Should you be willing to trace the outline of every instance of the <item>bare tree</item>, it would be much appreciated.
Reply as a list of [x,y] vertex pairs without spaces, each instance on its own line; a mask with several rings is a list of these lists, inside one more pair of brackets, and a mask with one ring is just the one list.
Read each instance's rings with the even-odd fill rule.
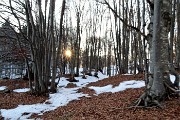
[[[160,101],[161,102],[166,99],[167,96],[175,92],[176,94],[178,91],[178,83],[179,78],[177,74],[172,68],[172,67],[169,63],[169,56],[168,51],[169,43],[168,36],[171,27],[172,31],[173,31],[173,23],[171,24],[172,23],[174,18],[171,18],[171,5],[172,5],[170,0],[155,0],[157,1],[146,0],[150,8],[150,22],[148,28],[149,32],[146,36],[144,27],[146,26],[145,20],[143,20],[143,25],[141,24],[140,17],[140,1],[137,1],[137,16],[138,20],[136,25],[136,21],[133,25],[127,21],[128,17],[133,17],[129,15],[127,15],[127,11],[128,6],[126,2],[122,0],[122,8],[124,8],[122,12],[122,18],[118,12],[117,13],[116,7],[112,8],[110,2],[103,0],[103,2],[97,1],[99,2],[106,5],[112,12],[123,24],[123,28],[122,32],[123,38],[121,44],[122,42],[121,48],[122,46],[122,60],[123,65],[127,65],[123,61],[124,61],[128,60],[126,55],[128,55],[127,49],[126,51],[125,48],[128,47],[129,41],[128,43],[126,38],[127,38],[129,33],[128,29],[133,29],[134,31],[134,38],[133,40],[135,48],[138,48],[137,53],[139,53],[133,57],[137,56],[141,65],[141,69],[142,67],[143,61],[143,54],[146,55],[145,53],[146,49],[145,45],[146,43],[147,42],[149,46],[150,56],[150,70],[149,74],[146,75],[146,90],[144,94],[136,101],[136,105],[142,105],[147,106],[156,105],[160,107],[161,107]],[[170,80],[170,73],[175,75],[176,79],[174,83],[173,84]],[[147,63],[147,56],[144,56],[145,63],[146,65]],[[148,69],[147,65],[146,66],[146,73],[148,73]],[[140,31],[143,26],[143,32]],[[144,11],[143,15],[145,15],[145,8]],[[143,41],[142,42],[141,37],[143,37]],[[137,63],[137,61],[135,61],[135,66]],[[143,2],[143,3],[145,7],[145,2]],[[171,45],[172,47],[172,43],[171,41]],[[178,51],[177,54],[179,54]],[[147,40],[146,42],[145,39]],[[144,49],[144,54],[143,52]],[[172,50],[171,53],[172,55]]]
[[138,105],[141,104],[145,106],[158,105],[156,106],[161,107],[161,105],[160,103],[166,99],[166,97],[172,93],[177,92],[176,88],[170,80],[169,73],[170,72],[168,55],[168,34],[170,31],[170,24],[171,20],[170,15],[171,9],[170,5],[170,0],[158,0],[154,1],[154,16],[153,25],[154,23],[153,30],[152,49],[152,54],[151,54],[153,69],[154,70],[150,71],[152,73],[152,77],[148,83],[145,93],[141,96],[137,102],[136,102]]
[[175,62],[176,60],[176,65],[179,70],[180,68],[180,1],[178,0],[177,1],[177,12],[176,10],[177,18],[177,34],[176,47],[176,59]]
[[[50,91],[52,92],[56,92],[56,85],[55,81],[57,69],[57,65],[59,58],[60,51],[61,47],[60,47],[62,35],[62,25],[63,17],[65,9],[65,0],[63,0],[62,5],[61,15],[60,26],[60,32],[57,37],[57,32],[55,35],[55,15],[54,17],[55,11],[55,0],[49,0],[51,1],[46,0],[44,1],[40,0],[36,0],[36,2],[31,1],[27,0],[23,1],[9,0],[9,6],[6,8],[11,11],[9,13],[13,15],[16,19],[18,23],[17,29],[22,33],[23,33],[23,31],[21,27],[24,23],[21,21],[25,21],[27,28],[26,26],[26,31],[27,33],[23,35],[23,37],[28,43],[30,49],[30,53],[31,55],[30,60],[26,58],[27,67],[28,69],[28,73],[33,72],[33,78],[29,75],[30,81],[34,79],[34,89],[32,86],[32,82],[30,82],[30,87],[32,92],[36,94],[41,94],[49,92],[48,86],[50,81],[51,75],[52,72],[51,87]],[[14,2],[20,6],[22,10],[23,11],[16,10],[14,4],[12,6],[12,2]],[[19,13],[23,14],[26,17],[20,17]],[[44,10],[42,10],[42,8],[43,4],[44,6]],[[56,45],[57,42],[59,46]],[[46,11],[49,9],[49,12]],[[49,5],[48,7],[48,3],[49,1]]]
[[169,60],[170,64],[174,65],[172,64],[174,64],[173,59],[173,51],[174,45],[173,47],[174,39],[174,33],[175,19],[175,13],[176,9],[175,11],[176,7],[176,0],[172,0],[171,3],[172,1],[172,6],[171,7],[172,11],[171,24],[170,34],[169,47]]

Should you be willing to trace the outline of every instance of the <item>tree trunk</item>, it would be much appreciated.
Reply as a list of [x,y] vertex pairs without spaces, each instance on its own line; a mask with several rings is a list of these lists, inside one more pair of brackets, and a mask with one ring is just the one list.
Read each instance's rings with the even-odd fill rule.
[[170,34],[169,47],[169,60],[170,64],[174,65],[173,64],[173,49],[174,37],[174,33],[175,19],[175,11],[176,7],[175,9],[176,5],[176,0],[172,0],[172,12],[171,16],[172,14],[171,21],[171,25]]
[[[137,62],[139,62],[137,66],[138,72],[139,73],[143,73],[143,54],[142,43],[140,30],[137,35],[138,45],[138,57],[139,61]],[[138,22],[137,20],[138,24],[137,28],[140,29],[141,29],[141,20],[140,13],[141,15],[140,10],[140,2],[141,1],[137,0],[137,10],[138,8],[137,12]]]
[[176,65],[179,71],[180,69],[180,1],[178,0],[177,1],[177,13],[176,11],[177,17],[177,37],[176,50]]
[[52,70],[52,75],[51,86],[50,90],[51,88],[51,92],[56,92],[56,86],[57,88],[55,81],[57,70],[58,62],[60,57],[61,45],[62,42],[61,42],[63,34],[62,35],[63,31],[62,25],[63,23],[63,19],[65,8],[65,2],[67,1],[63,0],[62,5],[61,14],[60,18],[61,16],[60,23],[60,32],[58,44],[57,53],[56,50],[56,42],[54,36],[54,26],[53,28],[54,24],[53,26],[54,22],[54,16],[55,4],[55,0],[52,0],[50,5],[52,6],[50,6],[51,12],[51,23],[50,21],[51,25],[50,23],[51,29],[51,37],[53,41],[52,44],[53,42],[52,52],[53,50],[52,63],[53,63]]
[[55,80],[56,76],[57,69],[55,68],[57,68],[56,59],[56,44],[54,34],[55,36],[54,31],[54,20],[55,6],[55,0],[51,0],[50,3],[50,17],[49,15],[50,21],[50,27],[49,25],[50,29],[50,37],[52,41],[52,73],[51,86],[50,91],[54,93],[55,92],[56,92]]
[[144,94],[140,97],[143,102],[137,102],[147,106],[156,105],[160,107],[162,107],[161,106],[160,102],[164,101],[167,97],[169,95],[173,92],[172,89],[175,90],[175,88],[173,84],[171,83],[169,75],[169,69],[168,65],[169,61],[168,56],[168,34],[170,30],[170,24],[171,20],[170,15],[170,0],[158,0],[154,1],[154,18],[153,25],[154,23],[153,30],[152,50],[152,53],[150,57],[153,57],[152,66],[153,64],[153,71],[152,75],[153,75],[151,80],[148,84],[145,94]]

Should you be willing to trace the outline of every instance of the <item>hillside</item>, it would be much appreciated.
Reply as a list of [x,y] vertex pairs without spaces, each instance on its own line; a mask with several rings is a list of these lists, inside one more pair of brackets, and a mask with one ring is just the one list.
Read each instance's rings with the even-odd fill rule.
[[[139,120],[140,119],[152,120],[157,119],[171,119],[176,120],[180,119],[180,105],[179,98],[167,100],[163,105],[164,109],[156,108],[130,108],[131,104],[143,93],[144,88],[132,88],[117,92],[114,93],[108,92],[97,95],[94,90],[89,88],[89,86],[96,86],[102,87],[111,84],[114,88],[124,81],[133,80],[142,80],[144,76],[140,75],[119,75],[117,76],[111,77],[100,80],[96,82],[90,83],[84,87],[80,88],[78,92],[86,94],[90,94],[88,95],[92,97],[82,97],[78,100],[70,101],[67,105],[59,107],[54,110],[43,113],[45,114],[39,115],[34,113],[28,118],[40,118],[44,120],[50,120],[48,119],[59,120],[113,120],[117,120],[124,119],[122,120],[130,119],[134,120],[135,119]],[[8,109],[15,108],[19,105],[42,103],[46,101],[49,97],[39,96],[31,96],[28,92],[22,93],[18,93],[14,92],[6,93],[0,92],[0,109]],[[11,90],[28,87],[28,82],[21,80],[0,80],[0,86],[7,86]],[[24,113],[25,115],[30,113]],[[0,118],[3,120],[3,117]],[[72,86],[68,86],[71,88]]]

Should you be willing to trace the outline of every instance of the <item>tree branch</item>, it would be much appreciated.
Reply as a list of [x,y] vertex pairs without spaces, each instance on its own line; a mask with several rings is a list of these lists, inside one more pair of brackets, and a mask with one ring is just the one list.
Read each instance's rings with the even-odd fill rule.
[[[146,35],[143,33],[142,33],[140,29],[134,26],[130,25],[122,18],[118,15],[118,14],[111,6],[106,0],[103,1],[105,2],[101,2],[97,0],[96,1],[96,2],[107,5],[107,6],[113,13],[115,17],[119,18],[122,23],[131,29],[133,29],[137,32],[139,32],[143,37],[144,35],[145,39],[147,39],[147,35]],[[144,25],[144,27],[145,27],[145,26]]]
[[155,3],[151,2],[151,0],[146,0],[148,4],[149,4],[152,9],[154,9],[154,4]]

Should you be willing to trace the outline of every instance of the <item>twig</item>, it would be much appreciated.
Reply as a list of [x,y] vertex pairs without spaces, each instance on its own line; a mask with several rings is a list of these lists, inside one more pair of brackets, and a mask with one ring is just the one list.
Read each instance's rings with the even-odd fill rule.
[[126,108],[121,108],[117,107],[119,108],[115,107],[112,107],[110,111],[111,112],[115,111],[116,110],[121,110]]

